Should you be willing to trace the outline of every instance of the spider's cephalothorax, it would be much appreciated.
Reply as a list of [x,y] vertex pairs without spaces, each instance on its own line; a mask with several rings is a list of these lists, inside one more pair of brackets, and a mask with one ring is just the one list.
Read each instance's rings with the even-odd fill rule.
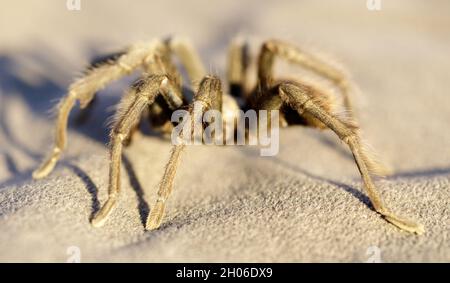
[[[56,127],[55,143],[49,156],[33,174],[36,179],[45,177],[52,171],[65,146],[68,117],[71,110],[78,100],[82,109],[87,107],[97,92],[111,82],[129,74],[139,68],[145,72],[121,100],[116,113],[111,135],[109,187],[109,196],[107,201],[91,221],[94,226],[102,226],[115,205],[119,195],[122,147],[128,143],[140,120],[143,112],[147,109],[152,126],[163,133],[170,133],[173,127],[170,117],[174,110],[186,108],[189,112],[215,110],[221,111],[225,124],[232,124],[239,109],[235,96],[239,97],[241,108],[260,110],[280,110],[280,124],[284,126],[299,124],[323,129],[330,128],[348,146],[352,153],[364,183],[365,188],[375,210],[391,223],[404,230],[419,234],[424,231],[423,226],[396,216],[384,206],[372,180],[372,175],[381,175],[384,169],[364,148],[357,126],[350,114],[345,116],[336,114],[330,95],[326,92],[299,79],[287,80],[277,78],[273,72],[274,59],[279,58],[303,67],[330,81],[336,85],[343,97],[343,106],[348,113],[353,113],[348,95],[350,88],[350,82],[342,72],[319,59],[287,43],[275,40],[266,41],[262,46],[257,63],[257,85],[252,87],[248,87],[246,74],[249,60],[246,44],[239,40],[233,41],[230,47],[228,66],[228,82],[231,95],[223,92],[220,80],[216,77],[207,75],[199,57],[186,39],[172,38],[166,41],[156,40],[132,45],[128,50],[102,63],[89,68],[85,75],[70,85],[67,96],[59,103]],[[159,188],[157,200],[147,220],[146,228],[150,230],[159,228],[164,215],[165,204],[172,190],[179,158],[185,144],[174,145]],[[182,86],[180,73],[173,59],[176,55],[186,70],[190,80],[190,87]],[[200,109],[195,110],[194,103],[200,103]],[[193,94],[193,98],[189,99],[189,94]]]

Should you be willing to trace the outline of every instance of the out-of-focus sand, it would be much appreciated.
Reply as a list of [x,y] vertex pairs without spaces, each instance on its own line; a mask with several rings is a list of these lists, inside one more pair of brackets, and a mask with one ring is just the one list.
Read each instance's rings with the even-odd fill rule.
[[[11,1],[1,5],[0,20],[0,261],[67,261],[69,246],[80,247],[82,261],[367,261],[371,256],[369,246],[380,247],[382,261],[450,261],[449,207],[450,203],[450,134],[449,57],[450,39],[450,4],[446,1],[382,1],[382,11],[367,11],[366,1],[245,1],[164,1],[82,1],[81,11],[66,11],[65,1]],[[352,73],[361,90],[355,101],[365,137],[395,171],[393,176],[377,183],[386,202],[394,211],[418,220],[426,226],[426,234],[422,236],[409,235],[388,224],[368,206],[355,165],[348,152],[332,133],[296,127],[281,130],[280,154],[272,158],[260,157],[256,148],[190,146],[183,157],[166,217],[161,229],[155,232],[144,232],[142,221],[153,202],[170,148],[168,141],[154,136],[139,136],[124,154],[121,200],[104,228],[93,229],[87,220],[106,198],[108,165],[106,120],[130,79],[112,85],[98,95],[98,104],[85,124],[79,125],[71,118],[68,150],[54,172],[45,180],[33,181],[30,174],[50,146],[53,123],[48,111],[65,90],[71,80],[94,55],[111,52],[133,41],[174,34],[188,35],[200,50],[202,58],[211,71],[223,77],[227,44],[238,33],[250,36],[255,43],[267,37],[277,37],[308,47],[317,47],[339,58]]]

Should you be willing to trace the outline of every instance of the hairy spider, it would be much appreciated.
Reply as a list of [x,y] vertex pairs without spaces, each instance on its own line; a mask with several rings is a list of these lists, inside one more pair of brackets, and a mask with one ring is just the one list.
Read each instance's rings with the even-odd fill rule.
[[[173,128],[170,117],[175,110],[187,107],[192,114],[193,102],[200,103],[202,112],[212,109],[221,111],[231,124],[236,117],[229,114],[238,109],[237,97],[243,101],[242,107],[259,110],[280,110],[280,126],[295,125],[303,125],[322,129],[329,128],[348,146],[352,153],[360,173],[369,198],[375,210],[389,222],[406,231],[420,234],[424,232],[423,226],[396,216],[385,207],[372,180],[372,175],[383,175],[383,167],[365,150],[358,131],[358,127],[351,115],[337,115],[331,99],[327,92],[300,80],[288,80],[276,78],[273,73],[274,62],[277,57],[301,66],[334,83],[343,96],[343,105],[351,114],[351,107],[348,95],[351,87],[349,79],[338,69],[288,43],[276,40],[269,40],[262,44],[257,63],[257,86],[249,89],[246,74],[249,58],[246,44],[241,40],[233,41],[230,48],[227,74],[230,94],[222,92],[221,82],[217,77],[207,75],[198,55],[186,39],[172,38],[166,40],[156,40],[132,45],[126,51],[89,68],[85,75],[70,85],[68,93],[59,104],[54,145],[49,156],[33,174],[34,179],[44,178],[52,171],[66,144],[66,134],[69,113],[78,100],[81,108],[87,107],[97,92],[111,82],[129,74],[139,68],[144,69],[144,75],[134,84],[129,92],[121,99],[110,135],[111,140],[108,199],[91,221],[92,225],[96,227],[103,225],[114,207],[119,196],[121,159],[122,150],[136,130],[144,110],[148,111],[149,118],[153,127],[168,134]],[[156,203],[152,208],[146,223],[146,230],[158,229],[164,216],[165,204],[171,193],[178,163],[184,144],[173,146],[163,177],[159,185],[158,197]],[[186,89],[182,87],[181,76],[172,57],[176,56],[184,67],[190,80],[190,91],[195,93],[191,103],[188,102]]]

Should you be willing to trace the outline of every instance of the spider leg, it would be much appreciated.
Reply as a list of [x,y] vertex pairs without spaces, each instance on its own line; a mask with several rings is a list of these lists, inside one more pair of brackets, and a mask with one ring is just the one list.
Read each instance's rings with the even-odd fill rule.
[[229,86],[229,92],[233,95],[239,97],[243,97],[246,92],[246,73],[249,61],[248,46],[242,38],[236,38],[231,42],[228,53],[228,62],[227,75]]
[[[170,195],[173,190],[173,185],[181,154],[186,144],[182,143],[173,146],[169,160],[165,168],[165,171],[159,186],[157,201],[152,208],[146,224],[146,229],[151,230],[157,229],[161,224],[165,210],[165,204]],[[216,78],[218,77],[206,76],[200,83],[198,92],[195,95],[193,103],[189,107],[189,111],[191,119],[191,130],[194,129],[195,117],[201,117],[204,112],[210,109],[221,110],[221,103],[222,89],[220,79]],[[195,108],[194,103],[200,103],[201,107]],[[180,135],[191,134],[193,133],[185,133],[181,131]],[[194,111],[197,111],[201,113],[195,113]]]
[[108,199],[99,211],[91,221],[92,225],[96,227],[102,226],[105,222],[108,216],[112,210],[118,198],[120,189],[120,172],[122,149],[132,129],[139,123],[142,113],[149,105],[153,103],[157,95],[161,93],[166,100],[171,100],[171,103],[178,104],[178,108],[182,103],[181,94],[179,88],[171,82],[167,76],[163,75],[151,75],[134,84],[130,92],[122,98],[117,111],[113,128],[111,132],[110,165],[108,191]]
[[66,145],[66,136],[68,119],[70,112],[78,100],[81,108],[87,107],[94,97],[96,92],[103,88],[109,83],[122,77],[129,74],[144,63],[150,55],[154,53],[163,44],[159,41],[152,41],[145,43],[138,43],[130,47],[125,53],[114,60],[95,66],[88,70],[87,74],[77,80],[69,86],[68,93],[57,106],[57,116],[55,130],[54,145],[49,155],[33,173],[33,178],[38,179],[46,177],[53,169],[60,157]]
[[299,114],[308,113],[320,121],[336,133],[338,137],[348,145],[353,155],[364,183],[368,196],[376,211],[382,215],[387,221],[404,230],[410,232],[420,234],[424,233],[424,227],[411,221],[400,218],[388,210],[383,203],[371,178],[372,168],[362,144],[355,125],[350,121],[346,121],[327,111],[311,96],[308,94],[312,88],[302,85],[291,83],[281,83],[278,88],[279,94],[283,101],[299,112]]
[[168,39],[166,43],[167,43],[171,52],[177,56],[180,60],[185,69],[193,86],[193,89],[197,89],[197,87],[200,82],[204,77],[206,73],[203,63],[202,63],[199,55],[191,43],[190,40],[184,37],[177,36]]
[[318,74],[330,80],[338,86],[343,96],[343,102],[346,109],[352,112],[353,110],[349,94],[351,86],[351,82],[350,81],[343,72],[317,58],[314,56],[303,51],[295,46],[288,43],[276,40],[269,40],[264,43],[259,54],[258,67],[258,76],[262,87],[269,86],[273,77],[273,70],[274,60],[276,56],[280,57],[292,63],[297,64],[317,73]]

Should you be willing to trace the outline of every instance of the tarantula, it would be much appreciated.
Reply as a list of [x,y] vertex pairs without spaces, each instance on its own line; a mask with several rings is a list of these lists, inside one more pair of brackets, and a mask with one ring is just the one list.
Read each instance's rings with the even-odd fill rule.
[[[51,172],[59,159],[66,144],[66,134],[69,113],[77,101],[82,109],[88,106],[97,92],[111,82],[129,74],[141,67],[145,74],[132,86],[130,91],[122,98],[117,110],[110,136],[111,141],[108,198],[106,202],[91,220],[92,225],[96,227],[103,225],[117,202],[120,189],[120,173],[122,149],[137,129],[143,113],[147,110],[152,126],[164,133],[170,132],[174,126],[171,121],[171,113],[178,109],[187,108],[192,112],[194,102],[202,104],[201,112],[213,109],[220,111],[224,114],[239,110],[238,98],[244,102],[241,107],[260,110],[280,110],[280,126],[295,125],[303,125],[322,129],[329,128],[350,148],[360,173],[369,198],[374,208],[385,220],[406,231],[419,234],[424,232],[423,226],[396,216],[385,207],[372,180],[372,175],[382,175],[383,167],[365,150],[358,131],[358,127],[351,115],[338,115],[327,92],[301,80],[289,80],[277,78],[274,74],[274,63],[276,58],[280,58],[309,70],[327,79],[339,89],[343,97],[343,106],[351,113],[349,94],[351,87],[350,80],[338,69],[286,42],[275,40],[268,40],[262,44],[257,63],[257,85],[249,90],[246,76],[249,57],[246,43],[241,40],[234,40],[230,46],[227,77],[230,94],[223,92],[220,79],[215,76],[207,75],[198,55],[187,39],[172,38],[165,40],[155,40],[132,45],[124,52],[102,63],[91,66],[85,74],[69,86],[68,93],[59,104],[54,145],[49,156],[33,174],[34,179],[43,178]],[[185,145],[179,144],[173,146],[163,177],[159,185],[158,197],[147,219],[146,230],[158,229],[164,216],[165,204],[173,189],[173,184],[180,155]],[[190,90],[194,95],[190,104],[187,95],[186,87],[182,87],[182,77],[172,57],[177,57],[183,66],[190,80]],[[236,119],[234,115],[223,115],[229,119]]]

